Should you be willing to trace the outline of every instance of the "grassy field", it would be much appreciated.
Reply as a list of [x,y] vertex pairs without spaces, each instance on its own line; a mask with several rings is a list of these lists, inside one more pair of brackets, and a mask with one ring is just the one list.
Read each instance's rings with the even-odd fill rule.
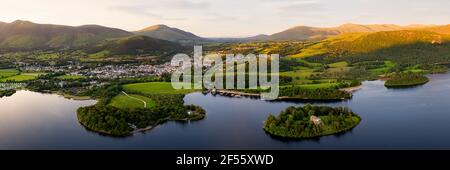
[[21,73],[21,75],[31,76],[38,77],[38,76],[47,74],[48,73],[38,72],[24,72],[26,73]]
[[92,54],[91,54],[88,56],[90,60],[91,59],[100,59],[104,57],[106,57],[110,54],[109,53],[108,51],[100,51],[100,52]]
[[14,76],[19,74],[20,72],[18,70],[12,69],[1,69],[0,72],[0,78],[2,78]]
[[[109,105],[122,109],[145,108],[144,107],[144,103],[141,101],[140,100],[142,100],[146,102],[147,104],[147,108],[150,108],[155,106],[156,105],[155,101],[147,97],[139,95],[131,94],[128,95],[130,96],[126,96],[125,94],[120,94],[118,95],[112,99]],[[136,98],[141,99],[139,100],[135,99]]]
[[338,83],[321,83],[319,84],[313,84],[301,85],[299,86],[305,88],[309,89],[313,89],[326,88],[333,88],[339,85]]
[[297,70],[293,71],[285,72],[280,73],[280,76],[289,76],[295,78],[295,77],[304,78],[302,79],[309,77],[313,72],[313,70]]
[[38,76],[28,75],[15,75],[17,76],[13,76],[5,78],[0,79],[0,82],[6,82],[11,81],[18,82],[22,82],[36,79],[37,77]]
[[340,84],[338,83],[333,83],[329,82],[331,83],[327,83],[311,84],[299,85],[297,86],[302,87],[308,89],[312,89],[327,88],[334,88]]
[[144,83],[128,84],[123,86],[123,87],[125,91],[134,92],[138,92],[146,94],[185,94],[193,92],[198,90],[187,89],[183,89],[179,90],[173,89],[173,88],[170,82],[147,82],[149,83]]
[[380,75],[380,74],[384,74],[390,71],[390,69],[391,69],[397,66],[394,62],[388,61],[383,62],[385,63],[384,66],[379,68],[369,70],[375,74]]
[[344,68],[348,66],[348,63],[344,61],[343,62],[339,62],[330,64],[327,65],[331,68]]
[[324,48],[322,43],[317,43],[319,44],[315,44],[301,50],[300,49],[300,53],[289,56],[292,58],[304,58],[312,56],[320,55],[325,54],[327,53],[327,49],[325,47]]
[[0,82],[5,82],[9,81],[20,82],[32,80],[36,79],[39,75],[45,74],[46,73],[35,72],[25,73],[21,73],[20,71],[13,69],[4,69],[0,70]]
[[87,78],[85,76],[79,75],[63,75],[56,78],[59,78],[57,79],[64,80],[75,80]]

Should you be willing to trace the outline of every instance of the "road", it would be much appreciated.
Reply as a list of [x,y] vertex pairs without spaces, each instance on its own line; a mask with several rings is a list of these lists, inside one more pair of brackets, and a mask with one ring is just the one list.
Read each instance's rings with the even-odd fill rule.
[[131,96],[126,93],[127,92],[122,91],[122,93],[126,95],[128,97],[133,99],[138,100],[144,103],[144,108],[147,108],[147,104],[144,100],[134,97]]

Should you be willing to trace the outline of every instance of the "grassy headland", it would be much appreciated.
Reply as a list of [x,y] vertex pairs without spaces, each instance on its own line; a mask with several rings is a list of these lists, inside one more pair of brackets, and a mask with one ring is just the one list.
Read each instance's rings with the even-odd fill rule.
[[144,83],[119,85],[112,85],[107,88],[101,89],[96,93],[102,96],[97,104],[93,106],[84,107],[78,109],[77,113],[80,123],[88,129],[98,132],[114,136],[127,136],[139,131],[149,130],[162,123],[168,121],[176,121],[201,120],[206,116],[206,112],[200,107],[191,105],[185,106],[183,101],[184,95],[188,91],[179,91],[171,88],[170,83],[162,82],[148,82]]

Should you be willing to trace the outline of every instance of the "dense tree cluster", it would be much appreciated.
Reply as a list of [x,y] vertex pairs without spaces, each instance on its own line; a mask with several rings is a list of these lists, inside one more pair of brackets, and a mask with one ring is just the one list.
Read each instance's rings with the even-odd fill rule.
[[385,86],[388,87],[392,88],[401,87],[406,87],[419,85],[426,84],[429,80],[427,77],[421,74],[409,73],[397,73],[392,76],[385,82]]
[[0,90],[0,98],[3,97],[5,97],[13,95],[15,92],[16,94],[16,90],[12,89],[7,89],[9,90]]
[[288,86],[286,87],[281,87],[280,90],[279,96],[292,98],[293,99],[317,100],[333,100],[350,99],[352,96],[352,94],[336,89],[332,88],[324,88],[312,89],[304,88],[297,86]]
[[296,59],[282,58],[281,58],[279,62],[279,68],[280,72],[292,71],[298,69],[295,67],[299,67],[301,66],[306,67],[310,67],[306,62],[302,62]]
[[272,135],[289,138],[309,138],[329,135],[348,130],[356,126],[361,121],[360,117],[348,108],[343,107],[335,108],[323,106],[313,106],[308,104],[303,107],[290,107],[280,113],[278,116],[270,115],[264,123],[263,127],[266,132]]

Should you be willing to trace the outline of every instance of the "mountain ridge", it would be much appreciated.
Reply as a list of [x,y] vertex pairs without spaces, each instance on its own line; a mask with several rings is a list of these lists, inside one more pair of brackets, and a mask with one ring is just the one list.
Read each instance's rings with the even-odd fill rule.
[[176,42],[197,41],[201,41],[205,39],[190,32],[185,31],[180,29],[161,24],[157,24],[159,25],[153,25],[137,31],[134,31],[135,34],[148,36],[154,38],[171,41]]
[[411,25],[403,26],[392,24],[375,24],[367,25],[348,23],[335,27],[320,27],[300,26],[292,27],[286,30],[270,35],[269,38],[271,40],[318,40],[325,39],[329,37],[343,34],[352,33],[371,33],[385,31],[410,30],[408,29],[423,29],[428,28],[434,26],[428,25]]
[[51,48],[72,48],[90,45],[98,43],[106,39],[124,37],[132,35],[132,33],[116,28],[112,28],[96,25],[71,26],[47,24],[39,24],[28,21],[21,20],[17,20],[10,23],[1,24],[0,29],[0,49],[19,50],[46,49]]
[[[129,47],[137,47],[142,48],[141,43],[158,46],[167,46],[168,42],[156,42],[159,40],[191,45],[196,43],[213,42],[238,42],[261,41],[278,41],[301,40],[325,40],[330,37],[348,34],[359,33],[373,33],[406,30],[411,30],[426,31],[441,34],[450,35],[450,25],[420,25],[420,24],[401,26],[393,24],[378,24],[366,25],[349,23],[334,27],[327,27],[323,28],[319,27],[301,26],[292,27],[286,30],[270,35],[260,34],[252,37],[240,38],[204,38],[180,29],[161,24],[150,26],[135,32],[130,32],[116,28],[112,28],[94,24],[77,26],[71,26],[48,24],[37,24],[29,21],[21,20],[17,20],[10,23],[0,22],[0,52],[8,51],[33,50],[62,49],[85,48],[85,47],[102,45],[110,39],[125,39],[137,35],[150,37],[155,39],[129,39],[135,41],[129,41],[132,45],[125,43],[116,43],[122,45]],[[173,44],[178,49],[178,44]],[[128,51],[125,48],[121,51]],[[148,50],[153,48],[144,48]]]

